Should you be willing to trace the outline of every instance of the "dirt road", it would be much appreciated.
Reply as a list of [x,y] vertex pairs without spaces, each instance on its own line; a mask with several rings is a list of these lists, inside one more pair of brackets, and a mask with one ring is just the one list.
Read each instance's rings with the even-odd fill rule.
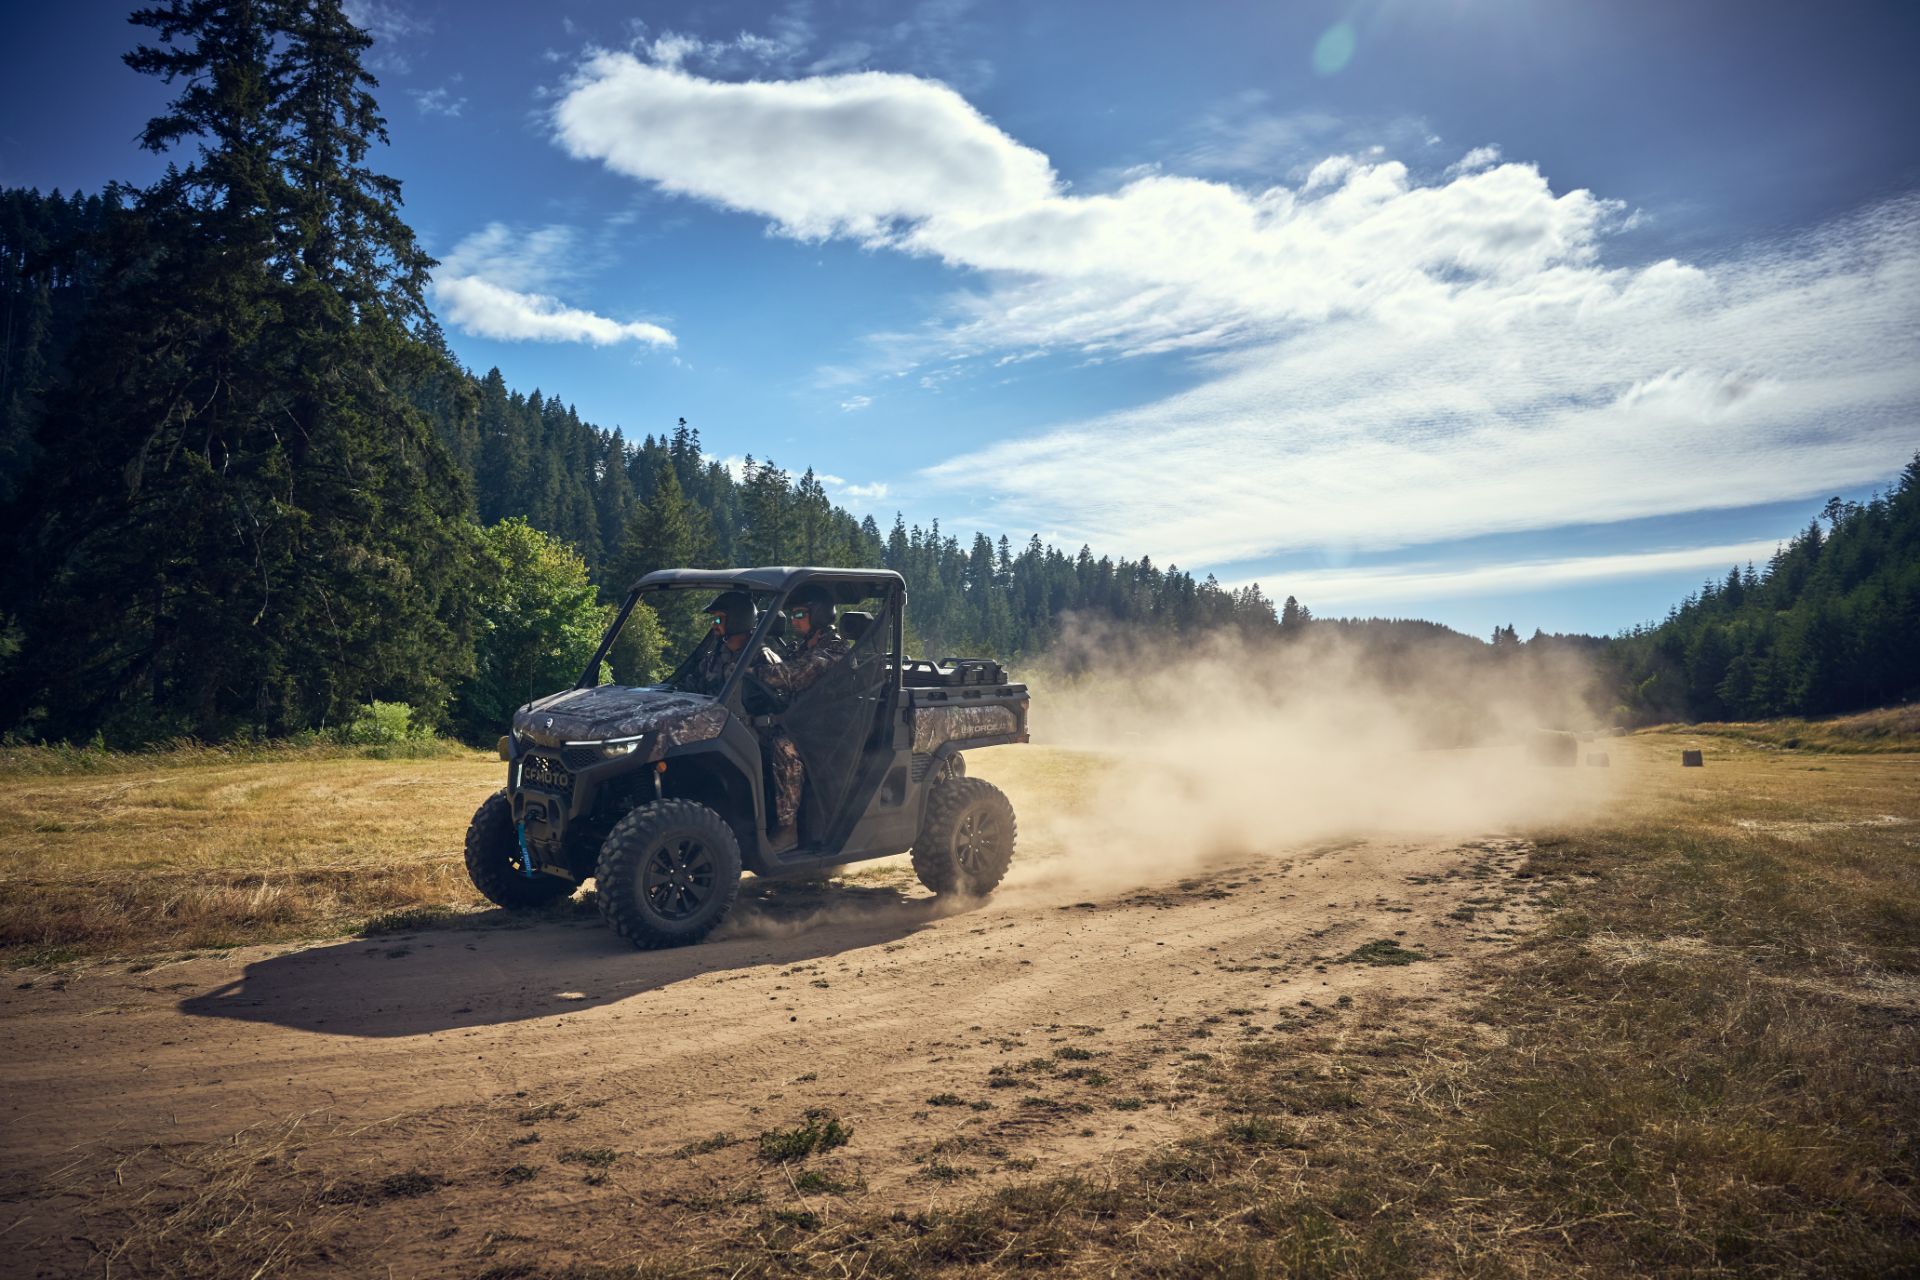
[[[1456,994],[1468,958],[1527,926],[1540,885],[1514,876],[1525,850],[1516,840],[1356,841],[1240,859],[1184,879],[1087,900],[1019,885],[972,909],[946,914],[891,862],[822,888],[751,884],[725,936],[697,948],[654,954],[624,949],[594,918],[439,930],[301,948],[257,948],[138,971],[96,969],[68,979],[16,980],[4,993],[4,1238],[17,1274],[352,1274],[473,1275],[491,1266],[629,1261],[720,1218],[836,1213],[848,1204],[919,1204],[1028,1171],[1095,1165],[1192,1131],[1211,1110],[1204,1078],[1236,1049],[1403,1017]],[[802,1126],[811,1110],[851,1125],[851,1141],[808,1162],[809,1179],[758,1157],[757,1135]]]

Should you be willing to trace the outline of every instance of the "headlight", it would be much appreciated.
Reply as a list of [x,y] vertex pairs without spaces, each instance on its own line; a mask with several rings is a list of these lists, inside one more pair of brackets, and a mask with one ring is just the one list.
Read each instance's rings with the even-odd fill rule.
[[646,735],[637,735],[631,737],[616,739],[592,741],[566,742],[566,747],[589,747],[594,749],[604,758],[619,758],[630,754],[637,750]]

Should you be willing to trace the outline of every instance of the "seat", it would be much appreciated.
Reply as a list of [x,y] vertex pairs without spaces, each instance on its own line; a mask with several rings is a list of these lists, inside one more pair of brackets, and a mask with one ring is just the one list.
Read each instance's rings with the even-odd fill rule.
[[839,628],[849,643],[856,643],[870,630],[874,623],[874,618],[871,613],[860,611],[848,611],[840,613],[838,622]]

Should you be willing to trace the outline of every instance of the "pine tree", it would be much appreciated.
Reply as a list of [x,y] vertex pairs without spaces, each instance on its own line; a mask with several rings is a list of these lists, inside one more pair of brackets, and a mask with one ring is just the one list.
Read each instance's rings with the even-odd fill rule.
[[337,0],[265,3],[175,0],[134,14],[159,40],[126,56],[130,65],[181,87],[165,113],[147,124],[142,144],[160,152],[197,140],[197,154],[143,193],[106,252],[116,284],[90,311],[60,408],[41,423],[41,440],[63,442],[44,473],[37,533],[47,549],[29,630],[42,643],[28,661],[63,732],[105,726],[128,740],[187,730],[212,738],[237,729],[277,732],[336,719],[372,696],[413,702],[431,723],[465,662],[467,609],[458,588],[469,548],[464,478],[410,398],[439,368],[418,293],[426,262],[397,213],[397,190],[359,163],[380,131]]
[[655,570],[690,566],[700,561],[705,547],[701,513],[684,497],[676,473],[670,468],[661,475],[651,499],[635,507],[624,530],[609,576],[610,595],[617,597],[642,576]]
[[[668,467],[659,475],[652,498],[636,507],[627,525],[606,582],[606,595],[614,600],[622,597],[638,579],[655,570],[695,565],[702,561],[707,535],[702,513],[684,498],[675,469]],[[671,652],[682,653],[691,647],[706,624],[699,611],[705,600],[692,600],[691,593],[679,592],[656,602],[661,609],[660,621]]]
[[750,565],[782,565],[796,562],[793,502],[788,475],[770,460],[758,463],[749,455],[745,462],[741,498],[738,548]]

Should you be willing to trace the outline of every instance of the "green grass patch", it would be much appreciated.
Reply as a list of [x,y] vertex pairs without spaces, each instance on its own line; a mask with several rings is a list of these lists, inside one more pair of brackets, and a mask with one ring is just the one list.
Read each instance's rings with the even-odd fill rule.
[[1420,951],[1406,948],[1391,939],[1377,939],[1368,942],[1339,958],[1339,963],[1355,963],[1379,966],[1399,966],[1427,960],[1428,956]]
[[825,1109],[810,1109],[804,1115],[802,1124],[792,1129],[763,1131],[758,1138],[759,1157],[767,1162],[780,1163],[802,1160],[814,1154],[847,1145],[854,1131]]

